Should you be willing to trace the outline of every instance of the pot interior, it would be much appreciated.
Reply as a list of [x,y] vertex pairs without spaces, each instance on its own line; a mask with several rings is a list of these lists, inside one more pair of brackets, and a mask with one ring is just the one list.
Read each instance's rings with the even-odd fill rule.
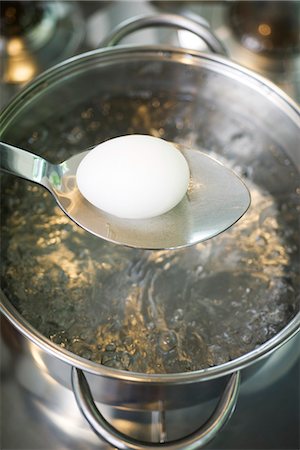
[[57,162],[109,138],[132,133],[149,134],[205,151],[236,171],[251,191],[252,204],[245,216],[228,231],[215,238],[187,249],[154,252],[131,249],[105,242],[83,231],[62,213],[49,193],[37,185],[8,175],[2,176],[2,285],[7,298],[29,323],[56,344],[82,357],[110,367],[142,373],[178,373],[216,366],[250,352],[274,336],[287,325],[297,313],[299,285],[299,175],[294,158],[298,150],[298,129],[296,113],[281,96],[259,81],[221,61],[181,52],[124,49],[90,55],[51,71],[27,90],[3,116],[7,124],[1,139]]

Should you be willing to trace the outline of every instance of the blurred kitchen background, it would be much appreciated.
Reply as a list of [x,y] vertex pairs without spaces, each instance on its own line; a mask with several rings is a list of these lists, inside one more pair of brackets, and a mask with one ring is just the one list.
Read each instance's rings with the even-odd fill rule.
[[[175,13],[188,16],[209,25],[226,46],[230,59],[239,63],[263,75],[277,84],[298,102],[300,98],[300,1],[277,1],[142,1],[45,1],[1,1],[1,31],[0,44],[1,66],[1,108],[25,84],[41,72],[55,64],[79,53],[97,48],[103,39],[117,24],[126,19],[140,14]],[[206,51],[206,45],[199,38],[184,30],[148,29],[136,33],[125,39],[123,43],[155,44],[164,43],[202,51]]]

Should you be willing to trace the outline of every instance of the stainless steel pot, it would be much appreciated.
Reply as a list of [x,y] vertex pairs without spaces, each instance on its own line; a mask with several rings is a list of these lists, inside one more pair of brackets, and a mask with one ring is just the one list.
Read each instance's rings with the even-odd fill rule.
[[[280,180],[280,186],[262,175],[260,181],[268,192],[287,192],[295,185],[291,181],[299,169],[299,111],[296,105],[282,92],[262,78],[222,57],[203,54],[192,51],[163,47],[119,47],[90,52],[71,59],[42,74],[11,102],[1,115],[2,129],[2,139],[19,146],[22,139],[32,136],[27,146],[35,143],[34,136],[41,136],[51,146],[50,124],[58,105],[67,117],[78,103],[97,94],[103,97],[118,95],[146,97],[163,88],[170,96],[179,94],[194,99],[195,106],[203,105],[207,128],[207,134],[202,137],[205,147],[212,145],[211,134],[221,133],[238,137],[240,122],[228,121],[226,117],[240,117],[243,123],[251,123],[265,148],[270,149],[270,153],[251,155],[235,151],[229,157],[240,160],[242,165],[247,165],[247,158],[257,158],[256,170],[260,174],[273,168],[267,164],[280,160],[281,155],[274,150],[274,143],[282,150],[288,159],[281,162],[284,174]],[[241,374],[246,377],[262,366],[269,357],[298,332],[300,318],[299,314],[292,318],[287,325],[272,338],[252,351],[229,362],[205,369],[185,373],[163,374],[145,374],[122,371],[100,365],[73,354],[46,339],[20,315],[3,294],[3,312],[19,333],[17,350],[47,377],[73,390],[78,406],[95,432],[113,446],[122,449],[144,449],[160,447],[168,449],[195,449],[204,445],[216,435],[232,414],[237,400]],[[114,44],[128,33],[149,25],[169,25],[190,30],[202,37],[213,50],[223,52],[223,47],[216,38],[212,37],[208,29],[187,19],[168,15],[149,19],[145,18],[126,24],[109,39],[108,44]],[[160,427],[159,437],[148,436],[149,443],[136,439],[141,433],[131,429],[127,420],[134,422],[143,411],[158,414]],[[187,423],[186,437],[178,436],[175,428],[165,436],[165,413],[179,412]],[[191,110],[189,129],[182,131],[182,127],[172,129],[168,137],[171,141],[184,133],[185,142],[197,147],[197,121]],[[195,412],[202,401],[220,397],[218,404],[208,420],[195,432],[197,417]],[[105,419],[95,406],[94,399],[110,409]],[[92,144],[88,135],[85,142],[79,144],[87,147]],[[107,138],[111,137],[108,120]],[[101,83],[94,82],[101,76]],[[121,123],[119,133],[123,132]]]

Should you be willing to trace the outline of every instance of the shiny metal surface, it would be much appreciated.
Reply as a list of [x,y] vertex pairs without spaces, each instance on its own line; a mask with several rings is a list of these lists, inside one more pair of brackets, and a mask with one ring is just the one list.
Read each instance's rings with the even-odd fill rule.
[[[1,302],[0,309],[9,322],[19,331],[24,353],[28,353],[28,346],[31,342],[35,344],[39,350],[39,360],[44,368],[57,380],[67,387],[71,388],[71,381],[68,366],[74,366],[88,373],[88,381],[97,400],[109,404],[123,404],[127,407],[142,409],[152,404],[163,400],[167,408],[173,409],[177,406],[184,407],[196,404],[220,393],[224,387],[224,378],[236,371],[249,368],[251,374],[251,368],[254,363],[257,367],[266,363],[266,358],[275,353],[289,341],[299,334],[300,324],[300,313],[296,315],[285,328],[267,342],[251,352],[221,365],[191,372],[164,374],[145,374],[118,370],[82,358],[56,345],[38,332],[21,316],[7,299],[5,295],[0,291]],[[203,390],[194,392],[193,383],[208,382]],[[136,394],[132,399],[132,391],[133,387]]]
[[[81,450],[87,448],[94,450],[110,450],[114,448],[94,434],[78,408],[71,387],[67,388],[54,374],[50,364],[46,365],[43,358],[43,352],[38,346],[22,336],[14,327],[2,317],[1,328],[1,372],[2,390],[1,394],[2,432],[1,441],[3,449],[60,450]],[[299,387],[298,383],[299,369],[297,362],[299,358],[299,335],[270,356],[263,365],[255,364],[242,372],[242,380],[236,413],[215,440],[208,444],[204,448],[229,450],[236,449],[297,449],[297,421],[299,416],[298,399]],[[168,441],[178,439],[193,432],[200,423],[204,423],[216,406],[216,397],[208,397],[201,402],[189,407],[174,409],[164,409],[164,402],[148,403],[152,410],[122,408],[115,399],[115,405],[97,402],[97,407],[114,427],[133,438],[150,442]],[[57,364],[54,358],[51,365],[56,366],[57,375],[70,380],[71,372],[67,366]],[[106,385],[106,395],[118,396],[124,384],[118,389],[111,389]],[[212,393],[210,387],[205,383],[199,383],[194,393],[199,389]],[[282,420],[287,421],[286,427],[282,428]],[[187,399],[191,399],[192,394],[187,391]]]
[[201,38],[212,52],[223,55],[227,55],[226,49],[221,41],[212,33],[210,29],[203,24],[182,16],[169,14],[158,14],[160,15],[146,16],[137,16],[123,22],[102,42],[102,46],[113,46],[117,44],[125,37],[136,31],[150,27],[169,27],[177,29],[182,29],[188,31]]
[[73,390],[78,406],[82,413],[97,435],[104,440],[117,448],[127,450],[149,450],[153,448],[161,448],[167,450],[179,450],[183,449],[190,450],[195,450],[202,447],[212,440],[219,432],[230,418],[235,408],[238,397],[241,376],[240,372],[234,373],[229,380],[221,397],[214,411],[209,419],[197,430],[188,436],[165,443],[163,438],[159,444],[151,444],[146,442],[131,438],[120,432],[108,422],[97,408],[93,400],[92,395],[85,377],[81,370],[74,368],[72,370],[72,384]]
[[228,228],[241,218],[248,208],[250,203],[250,194],[244,183],[233,172],[203,153],[178,146],[189,163],[191,175],[191,183],[187,194],[181,202],[169,212],[160,216],[145,220],[127,220],[118,218],[103,212],[89,203],[79,192],[76,181],[76,174],[78,166],[88,151],[76,155],[58,165],[53,165],[42,158],[26,151],[1,142],[0,146],[1,154],[1,169],[13,174],[42,185],[52,193],[61,209],[76,223],[89,232],[103,239],[119,244],[137,248],[158,249],[185,247],[212,238]]
[[[50,70],[38,78],[23,92],[22,97],[38,95],[46,88],[56,81],[63,73],[67,76],[83,67],[87,69],[94,65],[105,64],[109,62],[126,61],[126,65],[122,68],[130,67],[131,60],[135,62],[133,68],[135,75],[137,71],[136,60],[143,66],[150,60],[149,70],[153,68],[153,60],[156,61],[155,71],[162,66],[161,71],[171,61],[173,78],[168,78],[168,89],[174,89],[174,85],[178,88],[182,88],[181,69],[187,77],[184,89],[189,89],[193,92],[193,84],[189,84],[189,73],[185,68],[201,66],[202,71],[207,71],[207,89],[199,91],[200,95],[207,94],[218,101],[219,109],[223,112],[233,110],[234,114],[248,114],[248,118],[253,117],[253,108],[255,108],[255,119],[262,122],[269,132],[272,121],[272,132],[276,135],[276,139],[285,149],[296,165],[299,164],[298,155],[298,145],[299,115],[297,105],[273,85],[260,77],[245,69],[220,57],[201,54],[184,50],[176,50],[169,47],[125,47],[113,49],[93,51],[75,58]],[[282,344],[297,331],[299,324],[298,315],[288,326],[273,339],[249,354],[227,364],[200,372],[163,376],[164,381],[178,382],[199,379],[207,379],[231,372],[238,368],[243,367],[257,360]],[[8,302],[4,302],[6,313],[21,331],[31,339],[37,340],[47,350],[72,364],[95,373],[108,375],[112,377],[134,380],[158,381],[160,377],[120,372],[85,361],[63,350],[58,350],[56,346],[43,339],[20,318],[15,322],[15,311]],[[9,135],[8,129],[13,120],[13,116],[20,110],[20,98],[16,98],[5,110],[2,115],[3,125],[3,132]],[[142,72],[142,78],[137,77],[134,81],[136,87],[138,82],[143,84],[149,81],[145,76],[146,72]],[[132,71],[121,75],[123,80],[131,82]],[[89,90],[89,84],[85,83],[85,97],[92,94]],[[56,100],[53,90],[49,101]],[[214,83],[217,77],[221,78],[223,83]],[[39,109],[36,119],[45,113]],[[174,71],[174,60],[178,66],[178,70]],[[225,99],[220,95],[226,93]],[[91,88],[94,94],[95,86]],[[153,80],[152,72],[149,77]],[[110,73],[109,82],[113,74]],[[58,97],[62,97],[59,90]],[[256,108],[259,103],[261,108]],[[114,76],[119,75],[114,72]]]
[[[130,398],[130,383],[127,381],[132,381],[136,388],[136,382],[140,383],[140,390],[145,396],[145,400],[149,402],[148,407],[153,407],[150,401],[152,392],[156,392],[156,400],[169,393],[172,400],[177,400],[176,393],[181,382],[187,382],[186,387],[193,381],[197,380],[201,383],[206,381],[213,384],[217,381],[216,376],[220,380],[226,374],[231,373],[238,368],[245,367],[251,364],[249,368],[245,370],[247,372],[252,370],[260,372],[264,368],[264,364],[257,368],[257,364],[252,364],[269,353],[270,359],[262,361],[267,366],[269,362],[278,359],[284,354],[287,358],[281,361],[276,366],[271,365],[262,385],[266,388],[273,382],[276,388],[282,369],[289,369],[297,356],[297,351],[293,350],[290,354],[286,352],[286,347],[292,342],[287,342],[296,332],[299,327],[299,315],[280,333],[273,339],[251,353],[228,364],[202,371],[186,374],[181,374],[161,376],[156,377],[138,374],[128,374],[106,368],[82,359],[68,353],[51,344],[48,340],[42,337],[23,320],[16,313],[9,303],[5,301],[5,306],[4,311],[16,328],[21,331],[22,335],[33,341],[40,347],[37,352],[37,346],[32,344],[33,351],[29,349],[28,354],[34,353],[36,362],[38,362],[39,368],[37,378],[41,375],[41,368],[48,375],[54,369],[51,365],[60,367],[60,369],[55,371],[57,378],[61,378],[65,384],[70,383],[70,368],[68,368],[68,364],[83,368],[87,373],[90,385],[92,382],[92,391],[96,398],[105,394],[107,398],[110,395],[115,396],[118,400],[114,403],[118,405],[119,397],[126,389],[128,394],[128,402],[126,406],[130,405],[133,406],[131,402],[136,400],[136,394],[131,391],[132,396]],[[247,95],[246,101],[241,94],[241,109],[237,105],[237,113],[242,113],[244,105],[249,103],[249,107],[256,105],[257,98],[255,94],[255,86],[260,94],[261,108],[255,109],[259,119],[266,120],[266,116],[272,112],[272,117],[277,125],[280,124],[280,127],[273,124],[271,128],[272,132],[277,133],[278,142],[285,142],[286,146],[286,151],[297,158],[296,152],[298,139],[295,133],[298,114],[296,109],[288,99],[270,85],[233,65],[217,59],[205,58],[200,63],[211,65],[211,68],[218,66],[219,68],[222,66],[225,72],[229,73],[231,71],[235,72],[235,77],[247,87],[253,86],[253,104]],[[256,426],[256,432],[263,422],[263,431],[265,434],[265,427],[264,421],[268,415],[272,413],[274,408],[269,407],[268,400],[260,391],[258,395],[254,395],[255,389],[259,389],[261,379],[257,379],[252,388],[248,386],[248,394],[251,398],[248,403],[249,407],[252,411],[252,415],[245,417],[240,415],[233,417],[234,423],[233,428],[226,429],[214,443],[210,444],[208,448],[240,448],[266,448],[264,440],[259,440],[258,433],[253,433],[253,429],[252,424]],[[56,418],[56,425],[61,429],[65,427],[64,439],[59,439],[60,449],[62,448],[62,441],[66,447],[74,448],[81,448],[85,445],[89,445],[89,448],[100,446],[93,439],[90,434],[81,433],[80,437],[80,441],[70,438],[70,425],[72,422],[65,421],[68,413],[74,411],[74,403],[63,402],[66,408],[61,408],[62,396],[58,396],[58,414],[51,414],[51,408],[48,409],[48,414],[46,418],[47,430],[52,426],[53,422],[50,418]],[[170,420],[170,436],[178,431],[183,435],[181,427],[182,417],[180,410],[177,416],[177,421]],[[290,449],[294,445],[295,439],[295,434],[291,442],[290,435],[283,441],[278,442],[271,439],[271,445],[274,443],[273,447],[268,448],[287,448],[288,443],[292,442]],[[45,384],[45,389],[41,389],[42,395],[53,393],[50,386],[53,378],[50,376]],[[269,436],[278,436],[278,426],[276,429],[276,424],[282,424],[275,419]],[[125,423],[124,414],[122,423],[126,432],[130,427],[134,428],[133,421]],[[148,434],[141,425],[139,432],[135,429],[135,434],[142,435],[143,439]],[[113,378],[119,381],[121,386],[109,389]],[[24,372],[24,366],[19,372],[19,381],[24,384]],[[192,391],[187,391],[186,396],[187,401],[198,400],[193,398]],[[30,346],[29,340],[21,337],[24,347]],[[263,409],[264,414],[260,416],[260,423],[254,420]],[[176,57],[171,49],[165,49],[165,53]],[[54,356],[59,357],[54,359],[52,365],[45,363]],[[271,108],[267,101],[262,101],[266,96],[275,108]],[[173,384],[174,390],[168,391],[168,387],[167,382]],[[29,375],[28,385],[34,381],[34,376]],[[85,439],[88,434],[88,440],[92,439],[92,444],[86,444]],[[32,392],[37,392],[38,388],[37,383],[32,383],[35,385]],[[54,448],[58,444],[52,442],[47,446]],[[282,405],[276,406],[282,411],[285,405],[284,400]],[[10,110],[10,115],[17,106],[16,101],[14,105]],[[38,442],[37,448],[42,448],[45,443]],[[206,382],[203,385],[203,391],[208,391]],[[157,383],[154,391],[150,390],[153,383]],[[140,58],[144,54],[144,50],[140,50]],[[267,120],[264,124],[265,128],[270,124]],[[189,51],[189,57],[195,58],[195,53],[193,56]],[[37,401],[36,404],[42,405],[43,401]],[[184,416],[186,424],[190,421]],[[276,390],[272,392],[276,398]],[[19,357],[21,353],[20,347],[18,353]],[[186,52],[179,52],[183,56]],[[270,355],[270,351],[277,351]],[[33,366],[30,364],[29,372]],[[265,404],[261,399],[266,399]],[[247,404],[244,397],[244,405]],[[103,448],[108,447],[104,443]],[[72,430],[76,429],[73,424]],[[224,88],[222,85],[222,90],[224,93]],[[290,398],[294,399],[294,394]],[[150,439],[152,434],[149,432]],[[98,375],[92,376],[93,373]],[[260,407],[256,408],[259,403]],[[82,424],[79,419],[78,423]],[[158,423],[153,420],[154,424]],[[155,440],[152,435],[153,442]],[[245,391],[247,391],[245,384]]]

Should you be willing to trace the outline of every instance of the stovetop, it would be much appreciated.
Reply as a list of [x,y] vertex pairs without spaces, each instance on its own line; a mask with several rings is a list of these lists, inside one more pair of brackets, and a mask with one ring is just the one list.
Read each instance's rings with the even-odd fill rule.
[[[213,442],[208,445],[207,449],[224,450],[229,449],[286,450],[299,448],[300,399],[299,386],[299,337],[294,340],[292,356],[284,364],[271,366],[267,372],[259,372],[249,380],[242,384],[241,390],[236,411],[226,427]],[[79,412],[76,418],[76,424],[64,423],[64,417],[58,414],[51,422],[41,413],[20,381],[17,363],[11,364],[12,354],[10,349],[3,345],[1,354],[2,358],[1,410],[2,414],[1,425],[2,431],[1,448],[9,450],[97,450],[108,450],[113,448],[96,437],[91,438],[92,432],[86,429],[86,424]],[[152,14],[166,9],[162,3],[141,1],[129,1],[91,2],[76,2],[81,6],[83,22],[85,26],[85,37],[74,53],[96,48],[108,32],[124,19],[140,14]],[[170,10],[171,5],[167,5],[170,12],[180,12],[194,15],[200,13],[211,23],[213,28],[228,47],[233,59],[243,65],[242,55],[249,54],[249,50],[244,51],[239,42],[234,42],[226,21],[226,5],[231,2],[194,2],[190,10],[179,1],[175,10]],[[296,100],[300,100],[300,91],[299,87],[300,71],[299,55],[295,57],[286,59],[277,71],[272,61],[263,65],[253,56],[245,60],[243,64],[259,72],[279,85]],[[143,31],[138,39],[139,43],[156,43],[163,42],[186,45],[201,50],[204,45],[187,34],[170,31],[158,32],[151,29]],[[65,392],[65,388],[59,388],[68,398],[68,405],[76,414],[77,406],[71,392]],[[7,86],[6,100],[19,89],[19,85]],[[136,43],[136,36],[126,39],[126,43]],[[85,431],[80,435],[81,425]]]

